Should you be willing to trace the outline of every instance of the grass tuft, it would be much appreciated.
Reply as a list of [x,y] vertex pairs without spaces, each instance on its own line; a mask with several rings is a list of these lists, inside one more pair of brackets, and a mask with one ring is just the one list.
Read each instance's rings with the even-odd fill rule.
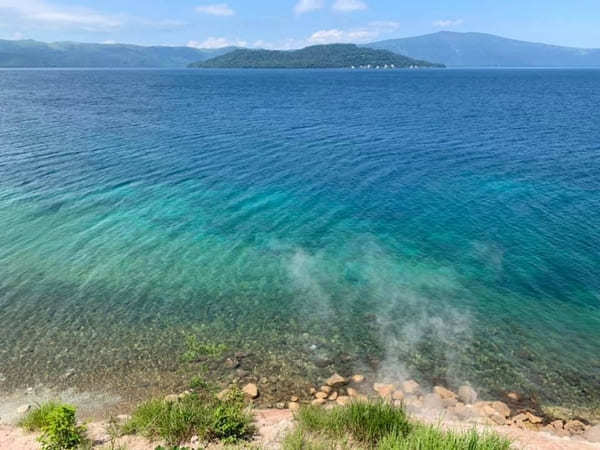
[[411,422],[402,408],[398,408],[386,403],[354,402],[347,406],[328,410],[312,406],[301,409],[297,415],[299,426],[285,438],[284,450],[320,450],[352,448],[360,448],[380,450],[507,450],[511,447],[509,441],[493,433],[479,434],[474,431],[463,433],[444,431],[432,426]]
[[161,399],[151,400],[141,404],[134,412],[131,419],[123,426],[123,433],[128,434],[140,434],[150,439],[163,439],[170,445],[176,445],[189,441],[194,434],[204,441],[219,441],[230,444],[250,438],[254,432],[252,417],[245,407],[242,393],[238,390],[234,390],[221,400],[211,393],[207,392],[194,393],[175,402],[168,402]]
[[507,450],[511,447],[509,441],[495,434],[479,434],[474,430],[464,433],[460,433],[448,431],[444,431],[432,426],[418,425],[413,428],[411,433],[406,436],[399,436],[391,434],[382,439],[377,447],[377,450]]
[[30,432],[40,431],[50,423],[49,419],[53,411],[65,405],[55,402],[50,401],[38,405],[32,409],[18,422],[18,426],[21,427]]
[[345,407],[328,410],[313,406],[301,409],[298,414],[298,419],[305,430],[323,432],[338,438],[350,434],[354,440],[366,444],[375,444],[384,437],[391,434],[406,436],[411,431],[411,425],[406,414],[403,409],[395,407],[388,403],[380,402],[373,403],[359,402],[353,402]]

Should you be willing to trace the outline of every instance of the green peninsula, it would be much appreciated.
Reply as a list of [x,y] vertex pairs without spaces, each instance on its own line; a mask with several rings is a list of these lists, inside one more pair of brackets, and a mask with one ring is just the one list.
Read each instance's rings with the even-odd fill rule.
[[331,44],[311,46],[298,50],[289,51],[271,50],[239,49],[204,61],[194,62],[188,67],[199,68],[242,68],[297,69],[322,68],[332,69],[339,68],[359,68],[368,69],[385,68],[389,69],[400,68],[440,68],[444,65],[414,59],[385,50],[366,48],[351,44]]

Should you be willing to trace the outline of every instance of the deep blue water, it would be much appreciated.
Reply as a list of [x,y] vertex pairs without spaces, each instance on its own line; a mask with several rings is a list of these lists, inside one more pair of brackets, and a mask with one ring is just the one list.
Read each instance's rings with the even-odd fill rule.
[[156,372],[178,368],[184,333],[194,333],[201,339],[252,351],[255,374],[315,379],[335,369],[415,376],[424,381],[456,384],[469,381],[488,393],[517,388],[554,403],[600,401],[600,70],[287,71],[0,70],[0,390],[36,383],[59,384],[64,371],[74,369],[78,384],[97,386],[108,379],[137,380],[135,373],[156,374],[147,384],[130,381],[114,384],[115,389],[167,383]]

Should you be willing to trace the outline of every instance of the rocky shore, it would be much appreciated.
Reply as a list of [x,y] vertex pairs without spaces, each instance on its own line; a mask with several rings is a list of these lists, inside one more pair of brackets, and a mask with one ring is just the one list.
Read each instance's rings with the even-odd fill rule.
[[[480,399],[477,391],[467,383],[454,390],[440,385],[428,389],[414,380],[373,380],[361,374],[346,376],[335,373],[320,383],[291,395],[284,401],[275,402],[270,409],[261,409],[261,382],[232,383],[216,396],[223,397],[235,386],[240,388],[254,411],[259,433],[255,444],[260,448],[280,448],[283,435],[294,426],[293,414],[305,404],[328,408],[346,405],[353,401],[384,401],[406,409],[415,420],[438,425],[444,428],[459,430],[475,429],[496,431],[512,439],[514,448],[539,449],[600,449],[600,426],[580,417],[559,418],[545,413],[534,401],[514,392],[508,392],[504,399],[492,400]],[[33,438],[13,426],[3,425],[0,429],[0,448],[26,450],[38,448]],[[110,438],[103,427],[108,422],[93,422],[88,425],[96,448],[103,448]],[[131,449],[153,449],[156,445],[137,437],[119,438]],[[180,393],[167,395],[164,400],[176,403],[194,391],[188,390]],[[16,416],[25,414],[33,405],[23,404],[15,412]],[[114,417],[119,421],[126,421],[129,416],[122,414]],[[198,442],[190,442],[191,448],[196,448]]]

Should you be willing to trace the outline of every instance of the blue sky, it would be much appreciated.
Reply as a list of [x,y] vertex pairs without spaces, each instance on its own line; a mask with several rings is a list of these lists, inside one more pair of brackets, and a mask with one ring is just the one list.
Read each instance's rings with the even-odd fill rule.
[[0,0],[0,39],[35,39],[45,41],[121,42],[148,45],[188,45],[202,47],[216,47],[228,45],[273,48],[295,48],[318,43],[343,42],[363,42],[424,34],[444,30],[486,32],[519,39],[583,47],[600,47],[600,0],[300,0],[77,0]]

